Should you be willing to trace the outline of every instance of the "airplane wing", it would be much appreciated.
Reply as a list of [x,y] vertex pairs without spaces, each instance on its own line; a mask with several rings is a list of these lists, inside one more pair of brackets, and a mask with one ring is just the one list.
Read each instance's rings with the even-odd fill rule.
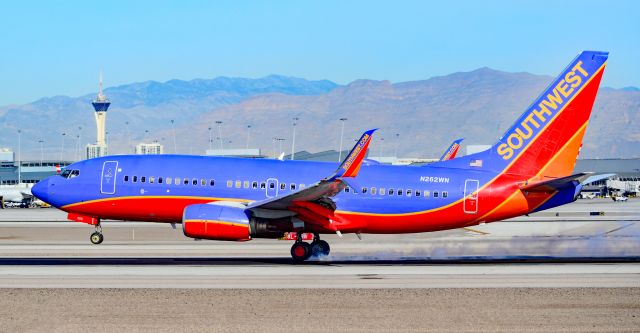
[[296,191],[288,194],[254,202],[248,205],[247,209],[254,211],[261,210],[288,210],[297,213],[303,221],[326,228],[330,222],[327,217],[335,210],[335,204],[330,198],[334,196],[348,186],[359,192],[360,187],[354,180],[359,171],[365,156],[373,134],[376,129],[365,131],[351,151],[333,174],[308,187]]
[[460,147],[460,143],[465,139],[463,137],[452,142],[450,146],[444,153],[441,157],[439,161],[445,161],[449,160],[454,159]]

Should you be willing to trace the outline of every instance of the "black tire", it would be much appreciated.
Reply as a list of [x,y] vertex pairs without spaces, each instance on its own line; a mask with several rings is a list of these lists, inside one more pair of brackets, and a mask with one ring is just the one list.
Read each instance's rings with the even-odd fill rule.
[[100,244],[103,242],[104,238],[102,234],[97,232],[95,232],[91,234],[90,239],[91,243],[96,244]]
[[311,243],[311,248],[312,256],[317,257],[323,256],[327,256],[330,252],[330,247],[328,243],[326,241],[322,240],[317,240]]
[[308,243],[302,242],[296,242],[292,245],[291,250],[291,255],[293,260],[298,263],[302,262],[308,259],[311,255],[311,247]]

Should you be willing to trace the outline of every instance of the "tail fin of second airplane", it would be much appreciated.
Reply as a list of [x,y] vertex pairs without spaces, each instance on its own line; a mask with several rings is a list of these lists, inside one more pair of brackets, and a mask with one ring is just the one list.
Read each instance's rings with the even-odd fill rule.
[[444,153],[439,160],[440,161],[445,161],[449,160],[454,159],[458,152],[460,147],[460,143],[464,140],[464,138],[460,138],[460,139],[455,140]]
[[494,170],[534,178],[557,178],[571,175],[579,152],[602,76],[608,55],[607,52],[584,51],[572,61],[569,65],[534,102],[515,123],[490,150],[490,165]]

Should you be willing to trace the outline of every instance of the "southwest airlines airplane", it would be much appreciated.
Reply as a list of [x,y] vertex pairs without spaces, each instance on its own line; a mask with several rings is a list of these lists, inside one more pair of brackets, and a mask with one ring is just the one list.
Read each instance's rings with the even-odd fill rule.
[[[298,236],[290,251],[294,261],[304,261],[310,257],[330,254],[329,244],[320,238],[320,234],[367,233],[386,234],[426,232],[464,227],[501,220],[574,202],[581,189],[581,182],[588,174],[572,174],[609,53],[584,51],[575,59],[526,110],[509,130],[489,150],[453,159],[447,158],[425,166],[398,166],[382,165],[364,158],[375,130],[366,131],[342,163],[174,155],[114,156],[91,159],[69,165],[61,174],[47,178],[34,186],[32,192],[36,197],[67,212],[69,219],[94,225],[96,229],[89,239],[96,244],[103,242],[100,220],[107,219],[181,223],[185,236],[199,239],[246,241],[256,238],[281,238],[285,232],[296,232]],[[303,233],[314,234],[313,241],[307,244],[301,237]]]

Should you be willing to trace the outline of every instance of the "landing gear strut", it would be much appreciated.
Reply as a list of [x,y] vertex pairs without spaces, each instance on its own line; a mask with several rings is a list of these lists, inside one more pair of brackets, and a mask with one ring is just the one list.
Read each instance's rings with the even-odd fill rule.
[[100,223],[101,222],[98,222],[95,227],[95,232],[91,234],[90,239],[91,243],[95,244],[99,244],[103,242],[104,238],[102,233],[102,229]]
[[330,253],[330,248],[329,244],[325,241],[320,239],[319,235],[316,232],[314,235],[314,239],[311,244],[302,241],[302,236],[303,232],[298,232],[296,242],[292,245],[291,249],[291,253],[292,257],[295,262],[302,262],[308,259],[313,256],[316,257],[325,256]]

